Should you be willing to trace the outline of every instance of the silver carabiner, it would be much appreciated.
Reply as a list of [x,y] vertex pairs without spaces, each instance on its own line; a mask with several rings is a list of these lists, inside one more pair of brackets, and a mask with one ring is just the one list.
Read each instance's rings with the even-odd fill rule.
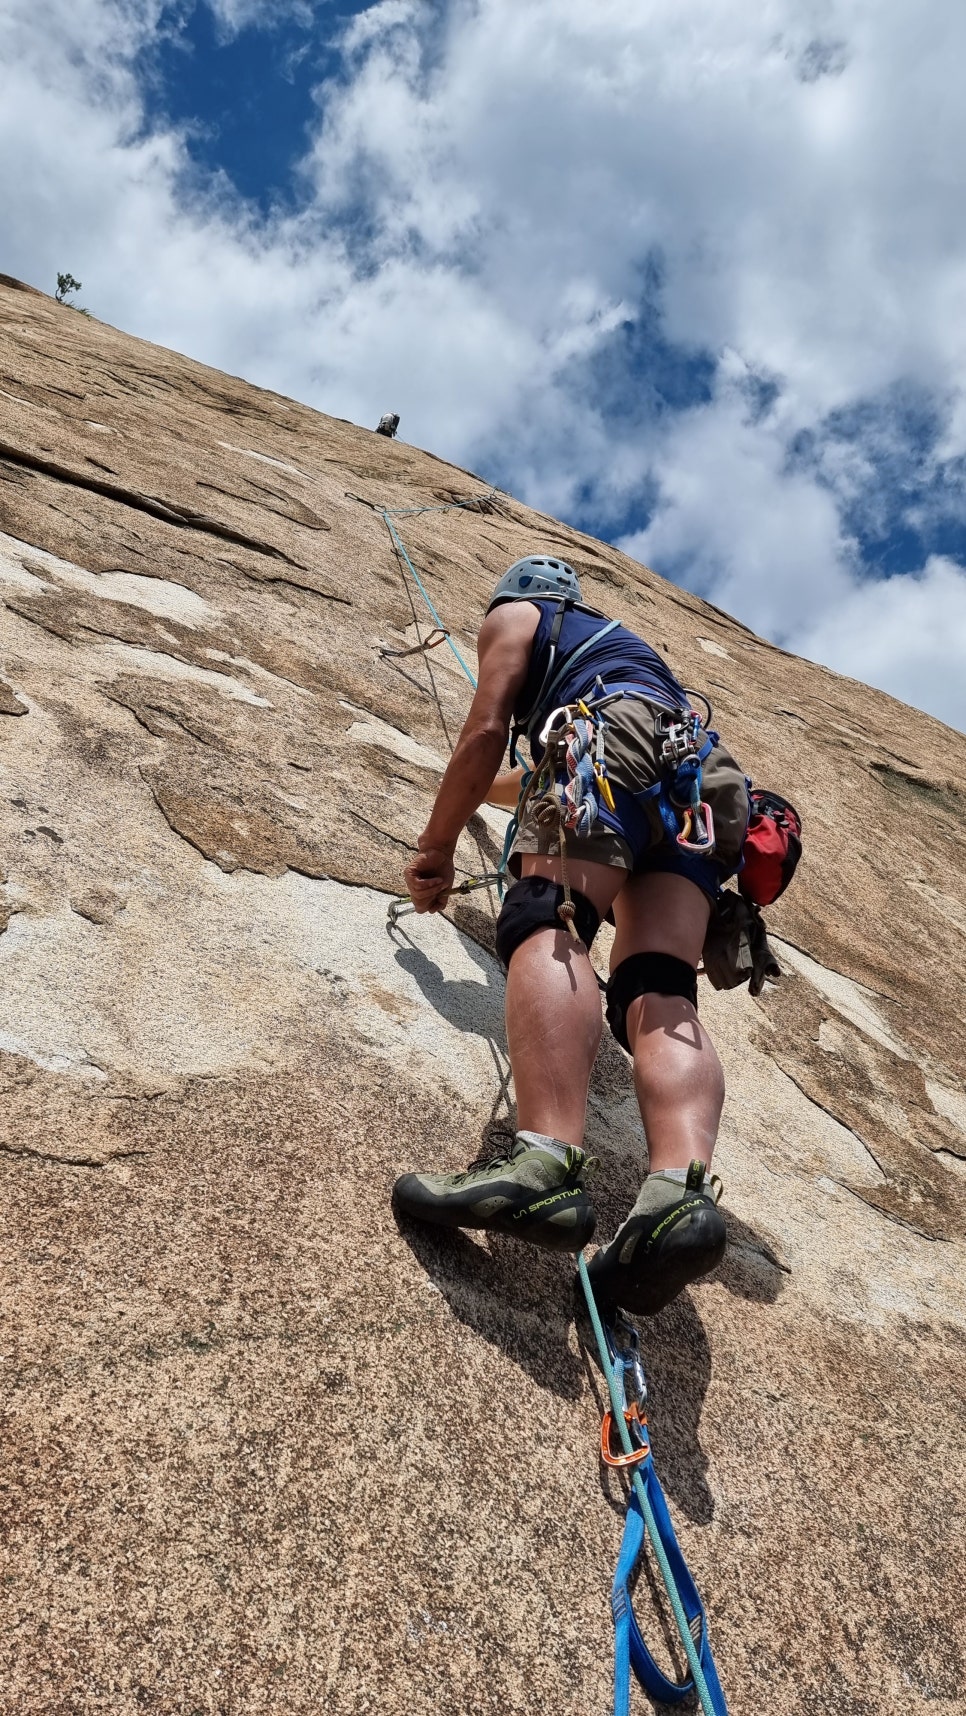
[[[618,1312],[612,1328],[615,1361],[619,1360],[623,1368],[625,1397],[628,1407],[636,1403],[643,1418],[647,1401],[647,1383],[640,1352],[640,1341],[637,1329]],[[617,1345],[618,1333],[621,1344]]]

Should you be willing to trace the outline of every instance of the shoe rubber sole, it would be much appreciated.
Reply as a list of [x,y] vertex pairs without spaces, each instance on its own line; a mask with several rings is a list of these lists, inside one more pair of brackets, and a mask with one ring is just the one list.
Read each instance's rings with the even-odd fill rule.
[[711,1272],[722,1260],[728,1243],[723,1216],[709,1200],[697,1194],[672,1207],[662,1219],[660,1212],[631,1218],[608,1247],[596,1254],[587,1269],[600,1311],[605,1315],[619,1308],[637,1315],[652,1316],[660,1312],[688,1285]]
[[428,1191],[416,1175],[404,1175],[393,1187],[393,1207],[410,1217],[447,1229],[469,1229],[493,1231],[511,1235],[543,1248],[576,1253],[588,1243],[595,1229],[597,1215],[583,1187],[534,1190],[514,1204],[492,1213],[481,1207],[500,1194],[492,1187],[474,1202],[453,1197],[437,1197]]

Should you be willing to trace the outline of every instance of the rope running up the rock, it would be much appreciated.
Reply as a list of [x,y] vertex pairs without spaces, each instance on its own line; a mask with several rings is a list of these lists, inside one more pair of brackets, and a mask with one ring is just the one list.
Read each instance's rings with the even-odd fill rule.
[[386,508],[357,496],[350,496],[370,507],[385,523],[396,551],[401,555],[415,582],[437,627],[445,633],[445,639],[472,687],[476,689],[477,681],[464,660],[443,623],[392,520],[399,516],[417,516],[424,513],[471,509],[493,499],[499,491],[494,487],[484,493],[459,502],[406,508]]

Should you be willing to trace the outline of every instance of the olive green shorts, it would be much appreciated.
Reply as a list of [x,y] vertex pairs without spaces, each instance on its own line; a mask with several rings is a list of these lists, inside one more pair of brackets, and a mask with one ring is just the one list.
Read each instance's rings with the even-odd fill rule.
[[[624,697],[605,710],[605,763],[615,802],[613,813],[601,800],[599,814],[589,835],[567,834],[567,858],[622,868],[634,874],[667,873],[684,875],[714,899],[722,882],[737,871],[748,819],[749,801],[745,774],[725,745],[718,742],[702,765],[702,797],[712,810],[716,847],[710,859],[671,842],[664,828],[655,797],[643,800],[638,796],[658,780],[662,773],[661,752],[664,736],[658,725],[668,710],[637,698]],[[510,851],[508,868],[519,877],[522,854],[560,856],[559,828],[541,828],[528,803]]]

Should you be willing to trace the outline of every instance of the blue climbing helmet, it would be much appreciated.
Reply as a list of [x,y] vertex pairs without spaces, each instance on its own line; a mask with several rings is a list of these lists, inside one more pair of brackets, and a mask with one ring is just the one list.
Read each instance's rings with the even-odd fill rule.
[[578,579],[571,566],[561,560],[544,556],[529,556],[516,561],[501,578],[495,588],[487,612],[504,602],[512,600],[530,600],[549,597],[568,597],[579,604],[581,597]]

